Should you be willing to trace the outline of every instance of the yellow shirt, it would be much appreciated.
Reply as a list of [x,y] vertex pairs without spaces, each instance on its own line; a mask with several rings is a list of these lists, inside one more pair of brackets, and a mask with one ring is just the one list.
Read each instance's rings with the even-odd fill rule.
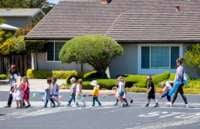
[[100,88],[96,86],[93,88],[92,95],[95,96],[99,96],[100,89],[98,89]]

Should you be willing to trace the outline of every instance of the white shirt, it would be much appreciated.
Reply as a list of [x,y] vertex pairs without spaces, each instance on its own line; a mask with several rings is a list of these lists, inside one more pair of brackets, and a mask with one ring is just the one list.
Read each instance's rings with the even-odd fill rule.
[[176,75],[175,80],[182,81],[183,81],[184,69],[182,65],[181,65],[177,67],[176,71]]
[[118,93],[123,92],[125,92],[125,82],[121,81],[119,81],[118,86]]

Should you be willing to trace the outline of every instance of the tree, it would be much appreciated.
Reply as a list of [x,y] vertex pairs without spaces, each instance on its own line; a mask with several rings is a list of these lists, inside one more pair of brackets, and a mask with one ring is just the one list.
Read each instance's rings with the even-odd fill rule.
[[196,69],[196,71],[197,69],[199,74],[200,72],[200,44],[193,44],[192,47],[187,50],[184,56],[185,62],[187,66],[188,64],[188,66]]
[[110,37],[105,36],[101,35],[84,35],[86,36],[82,36],[76,37],[66,42],[62,48],[59,54],[59,59],[60,57],[61,62],[66,63],[70,63],[74,62],[79,63],[87,63],[91,65],[99,74],[100,75],[105,75],[105,71],[111,62],[111,60],[117,56],[119,56],[123,53],[123,49],[115,40]]
[[25,51],[25,45],[24,38],[23,36],[15,37],[14,36],[12,37],[7,39],[0,47],[0,54],[3,55],[17,54],[21,53]]

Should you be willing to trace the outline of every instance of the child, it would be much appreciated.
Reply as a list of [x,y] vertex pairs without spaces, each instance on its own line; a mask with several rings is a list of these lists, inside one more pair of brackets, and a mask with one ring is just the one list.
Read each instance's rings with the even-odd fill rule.
[[119,97],[117,87],[113,87],[112,90],[113,90],[113,94],[114,94],[116,99],[115,102],[114,106],[117,106],[118,104],[118,100],[119,102],[118,97]]
[[125,82],[125,81],[122,76],[120,76],[117,78],[118,84],[118,92],[117,90],[118,94],[118,98],[121,102],[122,103],[122,107],[129,106],[128,102],[126,98]]
[[21,78],[19,77],[17,77],[17,80],[14,86],[14,90],[13,97],[16,102],[16,108],[22,108],[23,104],[22,103],[22,98],[23,94],[21,86]]
[[53,99],[50,94],[51,86],[52,81],[51,78],[48,78],[47,81],[47,87],[45,87],[45,99],[44,108],[47,108],[48,103],[49,99],[53,105],[53,107],[55,107],[55,103]]
[[173,85],[173,81],[167,81],[163,84],[162,84],[164,88],[163,88],[162,92],[163,90],[162,96],[161,94],[161,99],[165,97],[167,97],[168,102],[171,102],[171,96],[169,96],[169,92],[171,89]]
[[80,106],[79,105],[80,100],[83,104],[83,107],[87,106],[86,105],[84,99],[82,97],[82,79],[80,79],[77,81],[76,90],[76,106]]
[[95,106],[95,102],[97,102],[99,106],[101,106],[101,102],[99,101],[98,97],[100,93],[99,94],[100,90],[99,87],[100,89],[100,87],[97,82],[98,81],[94,80],[90,83],[93,87],[94,86],[92,93],[93,98],[93,102],[92,106]]
[[55,82],[57,82],[57,78],[55,77],[54,77],[52,79],[52,94],[51,94],[53,99],[55,100],[53,101],[56,101],[58,108],[60,106],[59,95],[59,85]]
[[71,102],[74,101],[75,103],[76,99],[75,96],[76,98],[76,86],[77,84],[76,79],[77,78],[73,77],[70,79],[71,85],[71,89],[70,87],[71,93],[71,97],[68,102],[68,106],[71,106]]
[[150,102],[152,98],[155,102],[155,106],[153,107],[158,107],[158,103],[156,99],[155,98],[155,89],[154,84],[152,80],[152,78],[149,74],[149,76],[147,76],[147,80],[146,84],[147,88],[147,95],[148,101],[146,105],[146,107],[148,107],[150,103]]
[[24,107],[28,108],[32,105],[30,105],[29,97],[30,93],[29,82],[27,77],[23,77],[22,79],[21,88],[22,86],[23,95],[22,100],[23,98],[23,103],[24,105],[26,101],[27,105],[27,106]]

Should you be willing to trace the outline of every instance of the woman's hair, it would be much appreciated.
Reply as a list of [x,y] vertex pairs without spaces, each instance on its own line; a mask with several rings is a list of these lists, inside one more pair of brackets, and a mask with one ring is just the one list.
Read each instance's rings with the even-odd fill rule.
[[51,84],[52,81],[51,78],[47,78],[47,83],[50,84]]
[[183,64],[184,59],[183,58],[179,58],[175,61],[178,62],[179,64]]
[[52,83],[54,83],[58,80],[57,79],[56,77],[52,77]]

